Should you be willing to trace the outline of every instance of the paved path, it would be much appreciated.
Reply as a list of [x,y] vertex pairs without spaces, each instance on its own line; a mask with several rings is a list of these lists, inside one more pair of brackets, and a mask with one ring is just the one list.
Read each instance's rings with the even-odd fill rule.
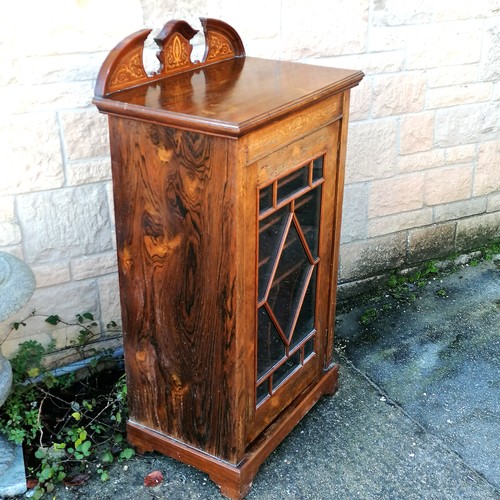
[[[437,499],[500,499],[499,449],[500,423],[499,401],[500,363],[500,270],[493,262],[485,262],[476,267],[469,267],[414,291],[420,297],[410,304],[392,303],[384,297],[380,303],[369,306],[380,310],[379,317],[365,328],[358,321],[367,305],[339,316],[337,331],[341,367],[339,392],[333,397],[323,398],[269,458],[262,467],[247,498],[251,500],[305,499]],[[158,454],[148,454],[143,457],[135,457],[124,466],[116,464],[110,472],[111,480],[105,483],[93,480],[73,491],[61,488],[57,492],[57,499],[87,498],[148,500],[152,498],[179,499],[220,499],[217,487],[204,474]],[[142,486],[144,476],[154,470],[161,470],[165,478],[161,485],[150,490]]]

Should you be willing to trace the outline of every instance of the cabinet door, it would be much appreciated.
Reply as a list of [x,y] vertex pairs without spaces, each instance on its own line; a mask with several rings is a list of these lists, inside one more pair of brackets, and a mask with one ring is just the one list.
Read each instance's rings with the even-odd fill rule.
[[249,173],[257,179],[255,198],[257,216],[252,228],[256,232],[255,289],[255,326],[254,387],[253,410],[250,414],[249,441],[253,439],[322,372],[325,363],[329,332],[328,313],[333,261],[335,187],[337,180],[339,125],[335,122],[273,153],[250,166]]

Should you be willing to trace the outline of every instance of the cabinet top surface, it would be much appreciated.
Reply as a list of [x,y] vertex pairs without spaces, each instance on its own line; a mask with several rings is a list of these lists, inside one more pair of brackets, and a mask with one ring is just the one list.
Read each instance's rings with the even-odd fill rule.
[[358,84],[364,74],[359,71],[332,68],[292,62],[245,57],[239,57],[216,63],[194,70],[185,72],[131,88],[112,93],[95,102],[102,111],[133,118],[236,136],[311,104],[318,100],[348,89]]

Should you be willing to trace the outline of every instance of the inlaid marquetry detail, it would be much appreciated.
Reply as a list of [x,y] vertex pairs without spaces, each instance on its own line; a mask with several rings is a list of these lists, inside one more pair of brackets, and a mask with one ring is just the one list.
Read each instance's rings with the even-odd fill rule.
[[190,56],[192,49],[191,44],[185,39],[178,34],[175,34],[163,48],[163,59],[159,59],[164,65],[166,71],[175,71],[179,69],[189,67],[190,63]]
[[208,32],[207,43],[208,48],[208,53],[206,56],[206,61],[217,60],[225,56],[232,56],[234,53],[230,41],[223,35],[218,33],[212,32]]
[[110,91],[117,90],[123,85],[128,85],[129,81],[146,79],[147,75],[144,69],[142,58],[142,49],[134,49],[134,53],[128,61],[124,61],[120,64],[118,66],[112,75],[109,85]]
[[159,49],[157,56],[160,62],[160,67],[158,72],[148,75],[144,69],[143,60],[144,43],[151,30],[142,30],[126,38],[111,51],[100,70],[96,85],[95,93],[96,97],[102,97],[116,91],[154,81],[170,75],[204,66],[223,60],[245,56],[243,44],[237,32],[229,25],[219,20],[205,18],[201,18],[205,39],[206,49],[202,61],[191,61],[191,53],[193,48],[190,42],[197,32],[185,21],[174,20],[167,22],[155,39]]

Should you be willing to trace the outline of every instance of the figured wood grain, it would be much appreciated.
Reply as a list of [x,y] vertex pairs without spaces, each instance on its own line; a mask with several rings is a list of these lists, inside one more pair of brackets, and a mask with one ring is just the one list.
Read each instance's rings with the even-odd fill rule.
[[[166,125],[238,137],[254,129],[290,115],[333,95],[341,92],[359,83],[363,73],[355,71],[309,65],[285,61],[277,61],[247,57],[218,62],[196,71],[189,71],[167,78],[112,94],[105,99],[97,97],[93,100],[100,110],[138,119],[152,120]],[[315,112],[323,122],[339,111],[340,101],[336,106],[332,103],[317,106]],[[300,129],[302,125],[292,119],[289,127]],[[272,82],[272,85],[263,85],[263,82]]]
[[235,292],[236,270],[233,264],[234,242],[234,187],[227,157],[226,140],[137,122],[111,118],[112,158],[120,284],[124,326],[124,338],[131,419],[231,462],[236,460],[238,444],[234,442],[239,388],[234,385],[234,372],[239,368],[235,353]]
[[293,401],[252,444],[241,457],[240,461],[236,464],[232,465],[217,459],[197,449],[171,439],[153,430],[146,428],[132,421],[127,422],[127,433],[129,441],[142,452],[157,450],[166,455],[181,461],[209,474],[210,478],[220,486],[222,495],[233,500],[242,500],[249,491],[253,480],[263,462],[308,412],[321,397],[326,394],[334,394],[338,388],[338,365],[334,368],[318,376],[307,389],[297,396]]
[[334,230],[334,237],[331,248],[332,255],[331,278],[332,285],[329,289],[329,293],[328,304],[329,302],[328,320],[329,328],[327,334],[325,353],[325,362],[324,369],[331,369],[334,365],[333,355],[334,335],[334,330],[336,306],[338,271],[340,255],[340,246],[342,215],[343,199],[345,176],[345,165],[347,144],[350,91],[343,92],[343,108],[345,111],[340,124],[340,128],[336,139],[337,149],[337,157],[335,190],[331,197],[333,210],[333,216],[331,226]]
[[[222,21],[202,20],[208,43],[202,63],[192,62],[190,41],[195,31],[184,21],[171,21],[159,35],[161,71],[153,76],[143,73],[141,50],[149,30],[138,31],[114,49],[104,63],[97,82],[94,104],[109,116],[119,272],[129,404],[128,440],[142,451],[155,449],[207,472],[228,498],[244,498],[260,465],[322,395],[336,391],[338,366],[332,362],[333,332],[349,98],[349,89],[360,83],[362,72],[245,57],[243,45],[236,32]],[[259,189],[319,156],[324,154],[317,276],[315,354],[264,402],[256,403],[257,345]]]

